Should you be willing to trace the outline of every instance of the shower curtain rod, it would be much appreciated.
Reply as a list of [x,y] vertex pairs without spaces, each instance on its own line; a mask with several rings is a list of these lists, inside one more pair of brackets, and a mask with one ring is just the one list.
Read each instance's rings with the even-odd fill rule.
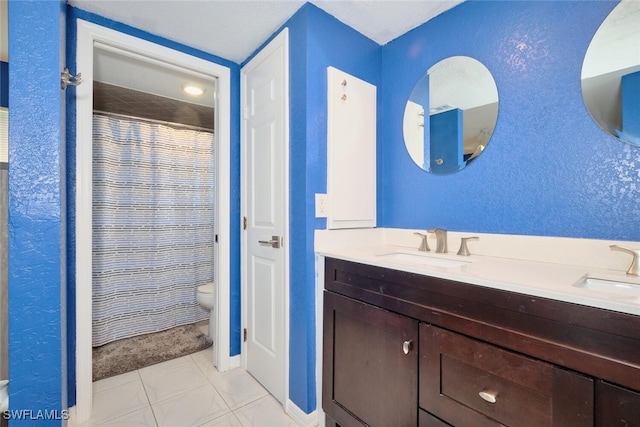
[[128,119],[132,119],[157,124],[161,124],[176,128],[182,128],[186,129],[212,133],[215,134],[215,132],[213,129],[173,122],[152,119],[122,114],[98,110],[94,110],[92,113],[106,116],[110,116]]

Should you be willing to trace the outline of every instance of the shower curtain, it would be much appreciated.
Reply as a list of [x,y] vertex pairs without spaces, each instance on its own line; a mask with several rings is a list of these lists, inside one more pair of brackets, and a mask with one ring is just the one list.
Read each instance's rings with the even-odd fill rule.
[[94,114],[93,129],[93,346],[99,346],[118,339],[159,331],[207,319],[210,313],[196,303],[196,287],[214,280],[214,134],[209,132],[181,129],[140,120]]

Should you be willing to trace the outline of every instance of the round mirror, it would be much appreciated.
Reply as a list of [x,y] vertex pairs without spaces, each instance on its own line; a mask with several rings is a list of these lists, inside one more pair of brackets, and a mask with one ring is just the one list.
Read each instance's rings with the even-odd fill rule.
[[424,170],[436,174],[447,174],[459,171],[475,160],[482,152],[488,143],[496,125],[498,110],[498,96],[496,84],[489,70],[481,63],[474,58],[463,56],[455,56],[444,59],[433,66],[416,83],[406,104],[403,123],[403,132],[405,145],[413,161]]
[[626,142],[640,146],[640,2],[636,0],[622,0],[611,12],[596,32],[586,52],[581,75],[581,83],[584,102],[592,117],[606,132]]

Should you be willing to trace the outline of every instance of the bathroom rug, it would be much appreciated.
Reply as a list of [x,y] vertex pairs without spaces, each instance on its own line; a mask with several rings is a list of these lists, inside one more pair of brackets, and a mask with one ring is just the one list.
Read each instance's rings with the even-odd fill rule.
[[93,381],[95,381],[135,370],[168,360],[177,358],[200,351],[209,347],[213,344],[212,340],[206,335],[194,324],[190,324],[177,327],[164,331],[118,340],[93,349]]

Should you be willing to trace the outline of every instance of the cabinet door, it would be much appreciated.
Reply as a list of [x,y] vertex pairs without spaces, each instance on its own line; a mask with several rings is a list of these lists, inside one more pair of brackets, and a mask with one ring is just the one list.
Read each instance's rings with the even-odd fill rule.
[[601,427],[640,427],[640,392],[630,390],[601,381],[596,381],[596,426]]
[[323,396],[323,410],[342,427],[362,425],[389,427],[417,426],[417,397],[418,361],[417,350],[418,322],[410,318],[329,292],[325,292],[324,303]]
[[452,425],[484,427],[494,426],[541,427],[562,427],[593,426],[593,397],[594,391],[592,379],[570,371],[431,325],[421,324],[420,332],[420,406]]
[[328,229],[361,228],[376,227],[376,203],[376,86],[333,67],[328,67],[327,166],[327,192],[329,209],[327,223]]

